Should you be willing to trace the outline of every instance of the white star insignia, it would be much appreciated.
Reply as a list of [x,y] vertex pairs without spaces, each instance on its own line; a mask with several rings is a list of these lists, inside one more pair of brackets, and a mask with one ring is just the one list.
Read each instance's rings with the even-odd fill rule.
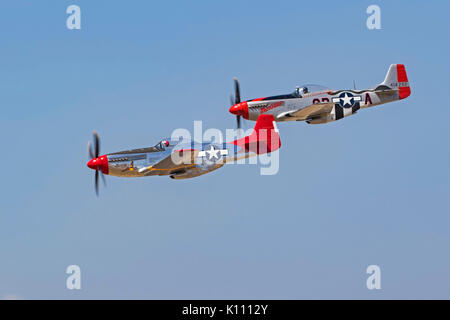
[[209,150],[206,150],[206,152],[208,155],[208,159],[211,160],[214,158],[215,159],[219,159],[219,155],[218,157],[219,150],[214,148],[215,147],[211,145]]
[[209,145],[209,150],[203,150],[198,152],[198,156],[199,158],[206,157],[208,161],[216,161],[221,158],[219,157],[228,155],[228,150],[226,149],[219,149],[213,146],[213,145]]
[[349,97],[347,93],[345,93],[343,98],[340,98],[343,100],[343,104],[342,105],[344,106],[348,104],[348,105],[352,105],[351,101],[352,97]]

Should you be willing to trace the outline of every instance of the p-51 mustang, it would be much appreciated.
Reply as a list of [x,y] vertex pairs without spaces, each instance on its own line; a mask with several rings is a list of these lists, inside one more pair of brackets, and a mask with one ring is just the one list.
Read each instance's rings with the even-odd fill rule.
[[121,177],[127,177],[162,176],[167,175],[174,179],[183,179],[196,177],[220,168],[226,163],[244,159],[261,154],[269,153],[280,148],[281,144],[279,133],[272,115],[262,115],[258,117],[253,131],[250,135],[225,143],[199,143],[192,141],[183,141],[163,140],[154,146],[150,147],[100,155],[100,140],[98,134],[94,132],[94,151],[90,142],[88,144],[88,151],[90,158],[87,166],[95,171],[95,189],[98,196],[98,186],[99,174],[104,179],[103,174]]
[[234,79],[235,83],[235,96],[232,100],[232,107],[228,110],[237,116],[237,126],[240,127],[240,117],[250,120],[256,120],[261,114],[270,114],[274,116],[275,121],[305,121],[310,124],[320,124],[338,120],[351,115],[355,114],[358,110],[406,98],[411,93],[405,68],[403,64],[392,64],[389,69],[383,82],[375,87],[370,89],[362,90],[339,90],[335,91],[321,86],[313,85],[306,85],[298,88],[291,94],[281,95],[255,99],[241,102],[239,84],[236,78]]

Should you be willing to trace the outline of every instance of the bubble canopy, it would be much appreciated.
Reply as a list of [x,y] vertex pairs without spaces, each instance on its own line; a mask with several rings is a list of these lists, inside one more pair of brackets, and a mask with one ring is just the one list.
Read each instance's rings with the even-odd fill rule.
[[299,87],[301,88],[305,88],[307,89],[307,93],[311,93],[325,91],[330,91],[331,89],[321,85],[311,84],[306,84]]
[[297,86],[293,94],[294,95],[300,98],[301,97],[304,95],[313,93],[318,92],[324,92],[331,91],[331,89],[321,85],[309,84],[305,84],[307,85]]
[[[294,92],[287,94],[283,95],[271,96],[259,99],[257,100],[260,101],[270,100],[291,99],[302,98],[303,95],[318,92],[325,92],[332,91],[331,89],[321,85],[309,84],[308,84],[301,86],[297,86]],[[251,102],[254,100],[247,100],[247,102]]]

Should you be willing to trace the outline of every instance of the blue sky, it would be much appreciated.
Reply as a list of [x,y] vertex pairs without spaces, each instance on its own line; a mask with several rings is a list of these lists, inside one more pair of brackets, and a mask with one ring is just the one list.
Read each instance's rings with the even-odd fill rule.
[[[448,3],[415,1],[307,1],[193,1],[187,2],[113,1],[18,1],[3,1],[0,7],[1,68],[0,87],[0,139],[2,147],[0,197],[0,297],[77,299],[81,298],[200,299],[311,299],[450,298],[449,165],[448,51]],[[93,186],[93,172],[87,168],[86,144],[95,128],[101,135],[103,153],[152,145],[178,128],[193,128],[193,120],[203,120],[203,126],[223,129],[235,126],[235,120],[228,112],[233,76],[239,77],[243,99],[291,92],[297,84],[316,83],[337,89],[368,87],[382,81],[390,63],[405,63],[413,93],[408,99],[367,110],[335,123],[313,126],[302,123],[279,123],[282,142],[279,174],[272,176],[261,176],[257,165],[229,166],[198,178],[178,182],[164,177],[136,179],[107,178],[107,186],[96,199]],[[72,3],[81,6],[82,30],[67,30],[65,9]],[[73,263],[82,269],[82,290],[67,290],[65,269]],[[382,30],[366,29],[366,8],[374,3],[381,7]],[[381,290],[366,289],[366,267],[372,264],[381,266]]]

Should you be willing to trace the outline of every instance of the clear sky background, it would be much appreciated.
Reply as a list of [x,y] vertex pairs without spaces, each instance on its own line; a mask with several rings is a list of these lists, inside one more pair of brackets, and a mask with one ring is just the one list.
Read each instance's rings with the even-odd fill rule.
[[[445,1],[112,1],[11,1],[0,3],[0,144],[0,297],[77,299],[82,298],[200,299],[233,298],[277,299],[328,298],[388,299],[393,298],[450,298],[450,212],[448,55],[449,3]],[[107,177],[107,188],[101,188],[99,199],[94,194],[94,172],[86,167],[87,157],[86,145],[94,129],[100,133],[103,153],[153,145],[176,128],[193,128],[193,120],[203,120],[204,127],[233,128],[236,120],[228,111],[233,75],[240,79],[243,99],[291,92],[298,84],[315,83],[338,89],[369,87],[382,82],[390,63],[405,63],[413,95],[405,100],[365,110],[352,117],[324,125],[289,122],[279,124],[282,142],[279,174],[261,177],[258,165],[229,166],[195,179],[175,181],[165,177],[130,179]],[[82,267],[82,290],[66,290],[66,267],[74,263]],[[71,4],[82,7],[82,30],[66,29],[66,7]],[[366,29],[366,9],[372,3],[381,7],[382,30]],[[366,289],[366,267],[372,264],[381,266],[381,290]]]

